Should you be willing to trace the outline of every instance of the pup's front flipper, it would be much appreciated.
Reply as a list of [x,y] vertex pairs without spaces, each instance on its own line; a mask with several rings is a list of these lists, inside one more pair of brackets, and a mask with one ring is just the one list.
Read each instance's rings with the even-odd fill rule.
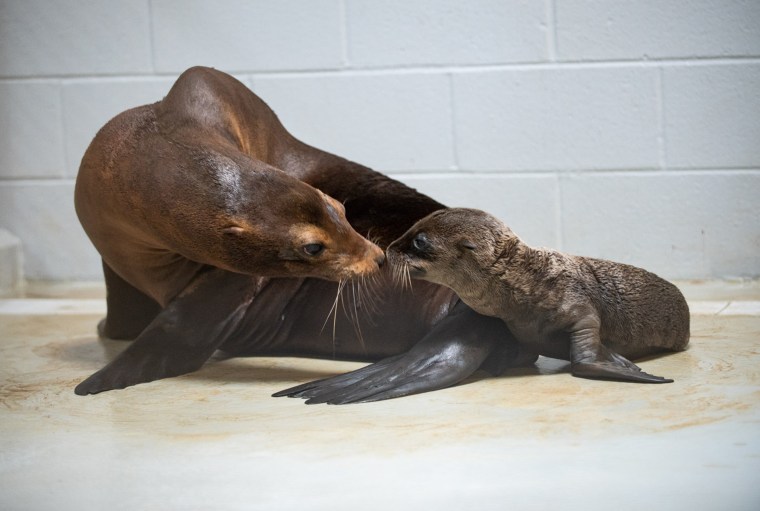
[[674,380],[648,374],[641,370],[638,366],[627,359],[604,346],[600,341],[598,327],[591,326],[571,332],[571,371],[574,376],[595,379],[605,379],[645,383],[670,383]]
[[275,393],[274,397],[288,396],[306,399],[306,404],[343,404],[376,401],[441,389],[457,384],[482,367],[487,370],[500,369],[521,361],[516,343],[509,332],[499,320],[478,315],[464,306],[465,311],[448,317],[439,322],[429,333],[408,352],[387,358],[358,370],[334,377],[307,383]]
[[107,365],[75,387],[75,393],[81,395],[92,394],[188,373],[199,369],[229,335],[244,313],[248,304],[255,294],[255,279],[217,269],[206,272],[195,278],[185,290],[162,310],[129,347]]

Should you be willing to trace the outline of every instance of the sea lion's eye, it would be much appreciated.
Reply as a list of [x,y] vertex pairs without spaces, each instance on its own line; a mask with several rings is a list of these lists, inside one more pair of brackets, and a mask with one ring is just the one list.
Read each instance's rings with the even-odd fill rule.
[[415,236],[412,241],[412,245],[416,250],[420,251],[424,251],[430,247],[430,244],[425,234],[424,233],[420,233]]
[[461,247],[468,250],[472,251],[476,249],[476,245],[472,242],[468,240],[463,240],[460,244]]
[[309,256],[313,257],[319,255],[324,249],[324,245],[317,243],[310,243],[312,244],[307,244],[302,247],[303,251]]

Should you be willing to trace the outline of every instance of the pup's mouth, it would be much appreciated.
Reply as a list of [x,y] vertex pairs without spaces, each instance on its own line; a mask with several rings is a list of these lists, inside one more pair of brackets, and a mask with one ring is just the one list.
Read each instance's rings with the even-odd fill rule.
[[409,270],[409,275],[414,278],[420,278],[425,276],[427,271],[423,268],[411,263],[408,264]]

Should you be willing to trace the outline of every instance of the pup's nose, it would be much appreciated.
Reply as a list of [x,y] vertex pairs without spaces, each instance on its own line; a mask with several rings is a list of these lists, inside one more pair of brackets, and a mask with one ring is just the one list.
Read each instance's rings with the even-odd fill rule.
[[386,259],[385,254],[381,252],[380,255],[377,256],[375,260],[379,268],[382,268],[384,264]]

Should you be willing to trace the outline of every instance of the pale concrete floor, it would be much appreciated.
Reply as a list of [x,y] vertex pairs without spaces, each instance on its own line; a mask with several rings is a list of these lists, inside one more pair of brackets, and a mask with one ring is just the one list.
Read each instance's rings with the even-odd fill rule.
[[383,402],[348,406],[305,406],[301,400],[269,398],[273,392],[295,384],[355,368],[362,364],[287,358],[235,359],[211,362],[196,374],[88,397],[74,396],[72,387],[124,348],[124,343],[99,341],[93,331],[105,309],[100,286],[29,286],[26,298],[0,301],[0,509],[61,510],[341,509],[494,510],[573,509],[760,510],[760,284],[739,281],[715,283],[680,283],[692,305],[692,344],[689,351],[641,362],[646,371],[676,379],[672,385],[643,385],[583,380],[568,375],[565,363],[543,359],[536,369],[514,371],[498,379],[478,379],[448,390]]

